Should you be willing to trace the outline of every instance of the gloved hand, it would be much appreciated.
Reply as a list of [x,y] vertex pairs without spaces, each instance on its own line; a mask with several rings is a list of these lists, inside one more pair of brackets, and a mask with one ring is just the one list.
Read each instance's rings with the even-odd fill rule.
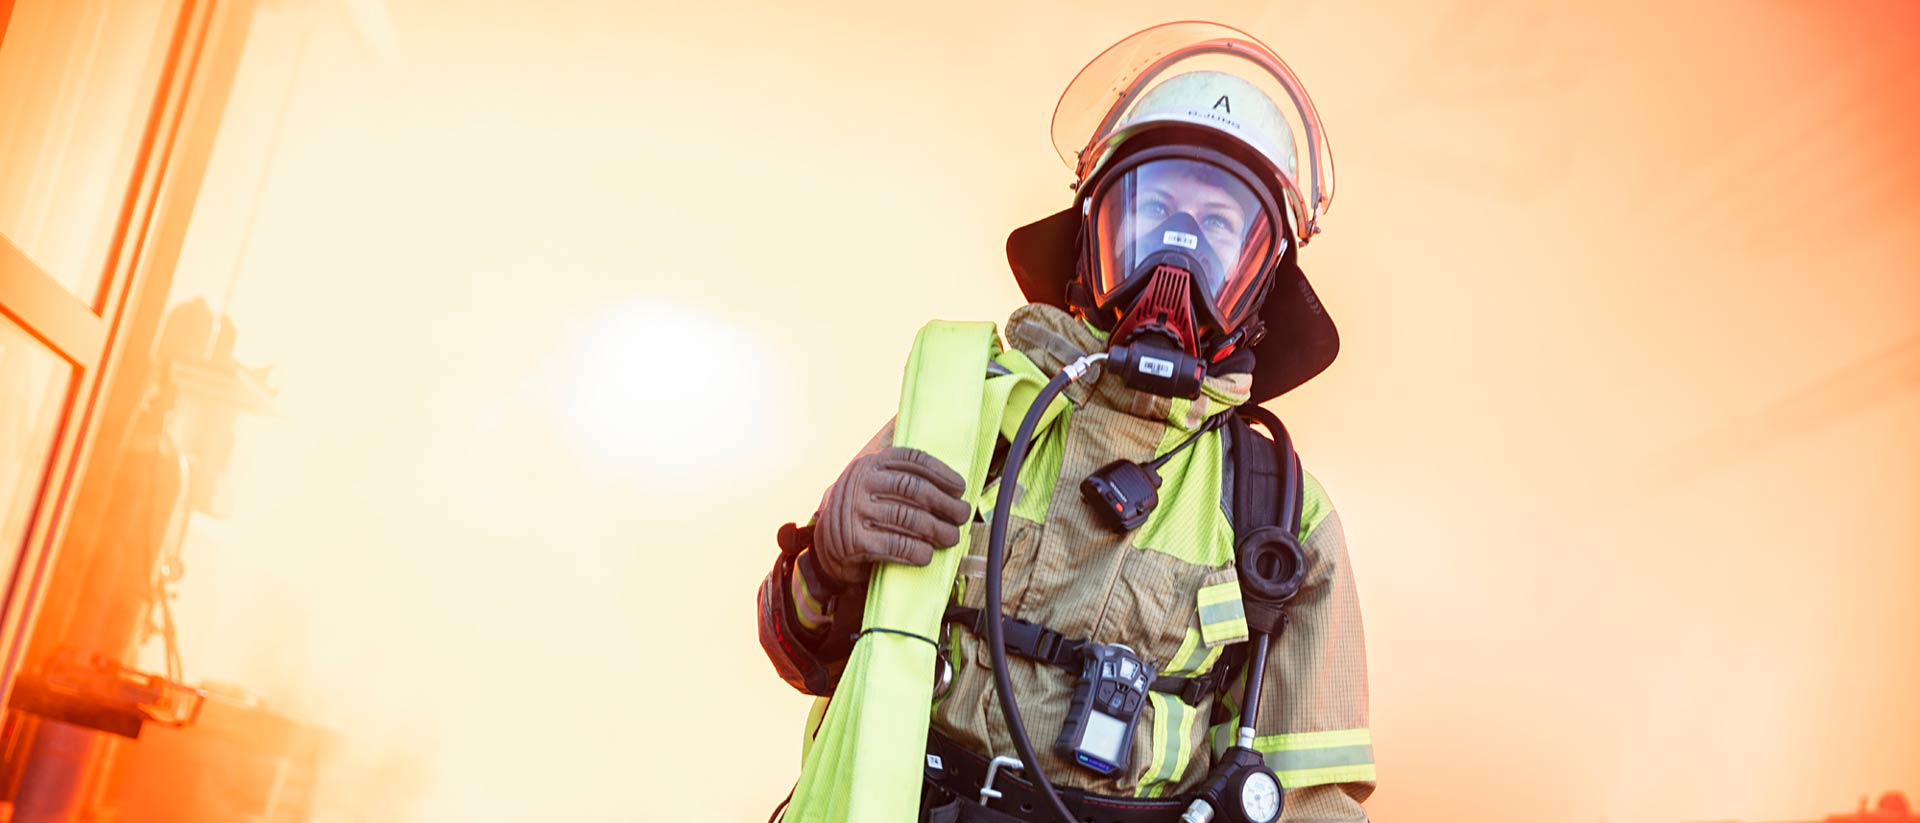
[[918,449],[891,447],[853,460],[828,492],[827,500],[816,521],[813,546],[820,569],[841,585],[864,585],[868,566],[873,561],[888,561],[923,566],[929,563],[936,549],[957,545],[960,527],[971,514],[971,508],[962,498],[964,478],[937,458]]

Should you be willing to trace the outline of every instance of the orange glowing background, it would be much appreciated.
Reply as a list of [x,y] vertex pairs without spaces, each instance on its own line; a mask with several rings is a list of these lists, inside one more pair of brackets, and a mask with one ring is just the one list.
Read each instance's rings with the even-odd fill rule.
[[275,363],[282,417],[258,422],[243,443],[235,515],[195,526],[179,610],[189,675],[240,683],[341,730],[380,783],[345,790],[393,792],[396,821],[762,819],[795,778],[804,699],[777,680],[755,642],[752,599],[780,522],[806,518],[847,457],[891,414],[911,333],[929,318],[1002,319],[1020,302],[1000,249],[1007,230],[1066,205],[1068,179],[1046,138],[1054,99],[1080,66],[1118,38],[1175,14],[1245,27],[1287,58],[1319,102],[1340,166],[1339,198],[1303,263],[1345,333],[1333,370],[1276,404],[1345,517],[1367,617],[1379,790],[1368,806],[1377,821],[1813,820],[1885,789],[1920,790],[1920,90],[1920,6],[1912,3],[1149,3],[499,4],[356,2],[262,9],[174,292],[230,300],[243,361]]

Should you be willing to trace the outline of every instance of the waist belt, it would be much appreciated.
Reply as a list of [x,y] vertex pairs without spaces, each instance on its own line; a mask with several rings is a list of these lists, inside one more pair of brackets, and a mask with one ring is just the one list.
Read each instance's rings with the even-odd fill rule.
[[[1082,665],[1081,650],[1088,641],[1067,639],[1060,633],[1042,625],[1003,616],[1003,631],[1008,653],[1051,664],[1078,674]],[[1149,686],[1149,690],[1178,696],[1187,704],[1196,706],[1219,691],[1223,669],[1217,668],[1199,677],[1157,676]],[[986,638],[985,611],[968,607],[952,606],[946,610],[943,622],[963,625],[979,637]]]
[[[1064,787],[1056,787],[1064,803],[1077,819],[1089,823],[1176,823],[1187,805],[1187,801],[1175,799],[1145,799],[1110,797]],[[966,804],[979,804],[989,769],[988,760],[967,750],[937,731],[929,731],[928,756],[925,772],[928,782]],[[1015,819],[1029,821],[1053,821],[1054,813],[1046,799],[1030,782],[1012,775],[1004,768],[994,773],[991,788],[1000,794],[986,808]],[[963,813],[961,820],[970,819]]]

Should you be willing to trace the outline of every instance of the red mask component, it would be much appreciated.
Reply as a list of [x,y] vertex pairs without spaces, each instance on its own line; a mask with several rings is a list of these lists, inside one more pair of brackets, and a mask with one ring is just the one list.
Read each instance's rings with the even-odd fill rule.
[[1120,343],[1129,343],[1144,335],[1157,334],[1166,337],[1167,341],[1191,356],[1199,355],[1199,340],[1191,298],[1192,278],[1188,272],[1175,266],[1162,265],[1157,267],[1143,291],[1113,333],[1113,340]]
[[1199,342],[1191,299],[1192,276],[1177,266],[1162,265],[1157,267],[1112,335],[1114,346],[1110,351],[1109,365],[1130,387],[1162,396],[1191,398],[1198,395],[1205,375],[1206,364],[1198,355]]

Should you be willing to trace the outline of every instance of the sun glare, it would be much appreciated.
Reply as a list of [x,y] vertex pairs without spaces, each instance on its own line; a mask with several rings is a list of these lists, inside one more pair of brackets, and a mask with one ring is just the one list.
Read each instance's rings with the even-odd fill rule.
[[757,332],[684,305],[655,301],[633,301],[597,316],[563,356],[564,369],[556,407],[569,439],[583,461],[597,469],[618,474],[648,471],[671,471],[681,476],[724,472],[778,445],[777,420],[758,414],[791,378]]

